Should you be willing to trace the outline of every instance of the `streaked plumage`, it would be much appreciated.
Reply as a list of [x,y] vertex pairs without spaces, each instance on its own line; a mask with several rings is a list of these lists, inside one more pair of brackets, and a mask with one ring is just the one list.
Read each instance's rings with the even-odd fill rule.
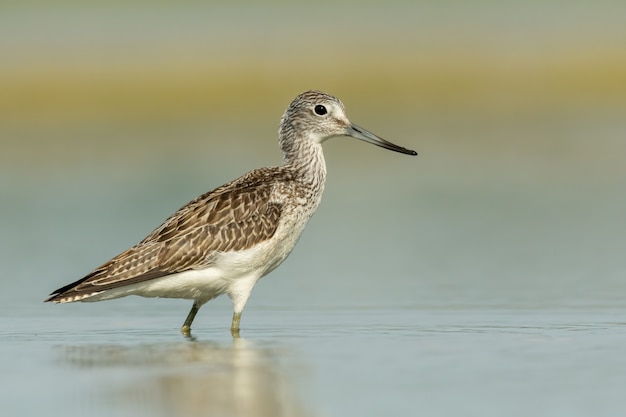
[[283,115],[279,131],[279,142],[284,155],[284,166],[260,168],[197,198],[181,208],[139,243],[99,267],[81,279],[54,291],[47,300],[59,303],[79,301],[99,301],[133,294],[142,296],[193,299],[194,305],[181,331],[187,336],[196,313],[203,304],[221,294],[228,294],[233,302],[234,314],[231,329],[234,335],[238,333],[240,317],[251,291],[257,281],[279,265],[291,252],[306,224],[319,205],[324,187],[326,170],[321,143],[332,136],[348,135],[402,153],[416,155],[416,153],[383,140],[350,122],[345,115],[343,104],[336,98],[318,91],[308,91],[296,97]]

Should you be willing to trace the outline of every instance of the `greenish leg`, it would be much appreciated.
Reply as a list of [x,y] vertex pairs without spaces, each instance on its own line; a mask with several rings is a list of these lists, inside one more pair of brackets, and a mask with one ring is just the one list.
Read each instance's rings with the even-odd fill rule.
[[190,311],[181,329],[181,333],[186,337],[190,337],[191,335],[191,325],[200,307],[197,302],[194,301],[194,302]]
[[231,327],[231,334],[234,338],[238,338],[239,336],[241,313],[234,312]]

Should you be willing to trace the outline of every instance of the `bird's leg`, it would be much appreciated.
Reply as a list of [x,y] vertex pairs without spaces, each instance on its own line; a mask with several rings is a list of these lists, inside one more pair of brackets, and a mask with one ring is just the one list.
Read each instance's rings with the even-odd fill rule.
[[190,337],[191,335],[191,325],[201,305],[196,301],[195,300],[190,311],[182,327],[181,328],[181,333],[186,337]]
[[231,327],[231,334],[234,338],[238,338],[239,336],[240,324],[241,316],[242,312],[234,312]]
[[248,275],[250,276],[243,277],[234,282],[228,290],[228,294],[233,304],[233,315],[231,327],[231,335],[236,338],[239,337],[240,325],[241,316],[248,299],[253,288],[259,277],[256,275]]

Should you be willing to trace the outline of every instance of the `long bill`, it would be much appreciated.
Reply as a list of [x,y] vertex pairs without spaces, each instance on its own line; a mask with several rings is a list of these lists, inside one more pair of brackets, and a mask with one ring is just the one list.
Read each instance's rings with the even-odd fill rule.
[[357,125],[352,124],[347,128],[346,135],[375,145],[389,150],[413,156],[417,155],[417,152],[405,148],[394,144],[381,138],[376,135]]

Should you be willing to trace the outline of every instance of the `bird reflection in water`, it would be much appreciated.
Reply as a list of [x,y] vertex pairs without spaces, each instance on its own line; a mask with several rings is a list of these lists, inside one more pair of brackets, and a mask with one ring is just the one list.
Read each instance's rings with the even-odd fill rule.
[[201,342],[126,346],[116,345],[89,345],[61,347],[61,360],[63,364],[81,368],[96,374],[88,379],[98,385],[96,401],[82,401],[83,404],[92,403],[117,409],[109,411],[131,411],[136,414],[179,416],[244,416],[249,417],[312,416],[312,412],[306,411],[295,390],[293,378],[298,379],[293,370],[294,358],[286,349],[257,346],[240,337],[227,346],[214,343]]

